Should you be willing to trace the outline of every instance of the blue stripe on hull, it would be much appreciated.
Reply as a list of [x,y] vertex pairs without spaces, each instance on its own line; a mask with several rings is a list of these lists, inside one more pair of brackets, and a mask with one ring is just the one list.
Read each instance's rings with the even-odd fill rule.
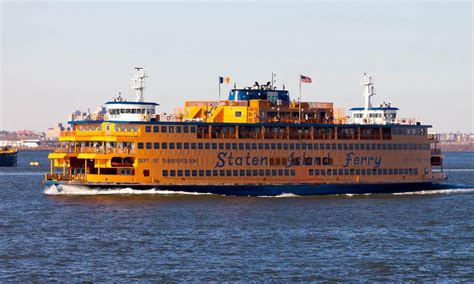
[[[404,192],[439,189],[444,187],[439,184],[433,184],[429,182],[417,183],[401,183],[379,184],[330,184],[308,185],[228,185],[224,186],[214,185],[159,185],[154,186],[150,185],[110,184],[82,184],[82,186],[98,189],[102,188],[106,189],[117,188],[131,188],[140,190],[144,190],[154,188],[162,190],[190,192],[207,193],[211,193],[223,195],[250,196],[274,196],[289,193],[297,195],[318,195],[341,194],[387,193]],[[47,185],[60,184],[60,182],[49,181],[44,183]]]

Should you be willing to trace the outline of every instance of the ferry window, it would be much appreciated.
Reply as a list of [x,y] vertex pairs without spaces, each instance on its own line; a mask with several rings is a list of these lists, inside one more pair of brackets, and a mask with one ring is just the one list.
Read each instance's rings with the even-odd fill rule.
[[152,143],[151,142],[147,142],[146,145],[146,149],[152,149]]
[[308,144],[305,143],[301,144],[301,146],[302,150],[306,150],[307,146],[307,145]]
[[276,149],[276,143],[272,143],[271,145],[271,149],[274,150]]
[[253,170],[253,176],[258,176],[258,170]]
[[326,173],[325,169],[322,169],[321,171],[321,175],[325,176],[326,174]]
[[355,150],[359,150],[360,148],[359,144],[357,142],[355,145]]
[[169,126],[169,133],[174,133],[174,126]]
[[167,143],[166,142],[162,142],[161,148],[163,149],[167,149]]
[[177,143],[176,146],[177,144],[177,149],[182,149],[182,143]]
[[218,176],[218,170],[214,170],[212,171],[213,175],[214,176]]
[[409,171],[410,176],[412,173],[413,175],[413,169],[411,168],[408,169]]
[[278,172],[278,176],[283,176],[283,170],[279,169]]
[[180,127],[182,126],[176,126],[176,133],[181,133],[182,128]]
[[198,143],[198,149],[202,150],[203,148],[203,143]]
[[240,111],[235,111],[235,117],[241,117],[242,116],[242,112]]
[[153,132],[158,133],[159,131],[159,126],[153,126]]
[[352,150],[354,149],[354,145],[353,144],[349,144],[349,149]]
[[190,170],[185,170],[185,176],[188,177],[190,176]]
[[141,142],[139,142],[138,145],[138,149],[143,149],[144,148],[144,144]]
[[262,169],[260,170],[259,171],[259,176],[264,176],[264,170]]
[[184,149],[189,149],[189,144],[190,143],[186,142],[184,144]]
[[360,148],[361,150],[365,150],[365,144],[360,144]]
[[278,143],[277,145],[277,149],[280,150],[282,150],[283,146],[282,147],[282,143]]
[[161,126],[161,131],[162,133],[166,133],[167,131],[167,126]]
[[371,175],[372,173],[370,169],[367,169],[366,173],[367,175]]
[[290,174],[291,172],[291,176],[295,176],[296,175],[296,171],[293,169],[291,169]]
[[344,174],[343,169],[339,169],[338,171],[338,175],[343,175]]
[[240,170],[240,176],[245,176],[245,170]]
[[350,169],[350,171],[349,169],[350,175],[355,175],[355,170],[354,169]]
[[344,150],[348,150],[348,144],[343,144],[343,148]]
[[272,176],[277,176],[277,170],[276,169],[272,169],[271,172]]
[[377,150],[381,150],[382,146],[381,144],[377,144]]
[[270,176],[270,171],[268,168],[266,171],[265,169],[265,174],[266,176]]
[[149,133],[150,131],[151,133],[151,126],[145,126],[145,132]]
[[396,175],[398,175],[398,169],[393,169],[393,173]]
[[288,150],[288,144],[286,143],[284,144],[283,145],[284,150]]
[[183,175],[183,170],[178,170],[177,173],[178,173],[178,177],[182,177]]
[[383,173],[382,169],[377,169],[377,173],[378,175],[382,175]]
[[356,175],[360,175],[360,169],[356,169],[356,173],[355,171]]
[[408,145],[407,144],[403,144],[403,150],[407,150],[408,149]]
[[393,169],[388,169],[388,173],[389,175],[393,175]]
[[418,173],[418,168],[414,168],[413,170],[415,175],[419,174]]
[[331,145],[329,143],[325,143],[327,144],[325,145],[327,150],[330,150],[331,149]]
[[321,143],[319,146],[321,150],[324,150],[325,148],[325,144]]
[[206,170],[206,176],[209,177],[211,176],[211,170]]
[[247,150],[250,150],[251,149],[250,144],[251,143],[245,143],[245,146]]
[[238,170],[233,170],[233,176],[238,176],[239,172]]
[[382,150],[386,150],[387,149],[386,144],[382,144]]
[[288,169],[283,170],[285,171],[285,176],[289,176],[290,173]]
[[210,149],[210,143],[206,143],[204,144],[205,148],[206,149]]
[[296,146],[296,150],[300,150],[301,146],[299,143],[294,146]]
[[315,170],[315,175],[320,175],[320,170],[318,169]]
[[314,170],[313,169],[309,169],[308,173],[310,176],[314,175]]
[[187,126],[183,126],[183,133],[188,133],[189,131],[189,127]]
[[403,171],[404,173],[403,169],[399,169],[398,171],[400,175],[403,175]]
[[243,143],[239,143],[239,150],[244,150],[244,144]]
[[392,150],[392,144],[387,144],[387,148],[388,150]]
[[191,128],[190,126],[190,132],[192,133],[196,133],[196,127],[192,126]]
[[205,176],[205,171],[203,170],[199,170],[199,176],[201,177]]
[[[295,145],[293,144],[289,144],[289,146],[290,150],[294,150],[295,149]],[[284,148],[286,151],[288,146],[287,145],[287,144],[286,144],[285,143]],[[285,146],[286,146],[287,146],[286,149]]]
[[131,110],[130,109],[126,109],[126,113],[131,113]]
[[256,150],[257,148],[257,144],[256,143],[252,143],[251,146],[252,150]]
[[196,143],[191,143],[191,149],[196,149]]
[[337,149],[336,148],[336,143],[332,143],[331,148],[333,150]]
[[342,150],[342,144],[338,143],[338,150]]
[[232,148],[233,150],[237,150],[237,143],[232,143]]
[[167,177],[168,175],[168,171],[166,170],[162,170],[162,176]]
[[160,147],[159,148],[160,144],[158,142],[154,142],[156,143],[153,143],[153,148],[155,149],[159,149]]
[[172,142],[170,142],[169,145],[169,149],[174,149],[175,148],[175,144]]
[[195,177],[197,176],[197,170],[192,170],[192,176]]
[[308,144],[307,146],[308,150],[312,150],[313,148],[313,144]]
[[219,143],[219,149],[222,150],[224,149],[224,143]]
[[270,148],[270,144],[269,143],[265,143],[265,150],[269,150]]
[[216,150],[217,148],[217,143],[212,143],[212,149]]
[[252,171],[250,170],[246,170],[246,176],[252,176]]
[[259,143],[258,145],[258,149],[261,150],[265,149],[264,148],[264,144],[263,143]]
[[349,175],[349,169],[344,169],[344,175]]
[[176,175],[176,171],[174,170],[170,170],[170,175],[171,177],[175,177]]

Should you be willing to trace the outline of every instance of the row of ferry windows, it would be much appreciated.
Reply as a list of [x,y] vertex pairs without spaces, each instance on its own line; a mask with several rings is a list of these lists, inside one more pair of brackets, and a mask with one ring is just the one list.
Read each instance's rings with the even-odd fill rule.
[[331,176],[354,175],[418,175],[418,168],[402,168],[398,169],[398,168],[393,169],[388,169],[309,169],[307,173],[311,176]]
[[379,144],[375,143],[369,144],[359,143],[353,144],[331,143],[320,143],[308,144],[304,143],[300,144],[276,143],[191,143],[185,142],[185,143],[149,142],[144,143],[140,142],[138,145],[138,149],[191,149],[236,150],[313,150],[382,150],[426,150],[430,149],[430,144]]
[[[156,126],[145,126],[145,132],[150,133],[152,132],[157,133],[196,133],[196,126],[160,126],[154,125]],[[422,128],[392,128],[392,134],[397,135],[425,135],[427,132],[427,130]],[[225,133],[225,130],[231,131],[235,131],[235,127],[223,127],[213,126],[214,130],[215,129],[223,128],[222,129]],[[258,132],[260,131],[260,127],[252,127]],[[369,131],[374,129],[366,129]],[[352,129],[354,128],[349,128]]]
[[190,177],[188,176],[197,177],[208,177],[215,176],[213,177],[221,176],[219,177],[240,176],[295,176],[297,172],[293,169],[271,169],[264,170],[262,169],[258,170],[256,169],[252,170],[246,169],[248,170],[162,170],[163,177]]

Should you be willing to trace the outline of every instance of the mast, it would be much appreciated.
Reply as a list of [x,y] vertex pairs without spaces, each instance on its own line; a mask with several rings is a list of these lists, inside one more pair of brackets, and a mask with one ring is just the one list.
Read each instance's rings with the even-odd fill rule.
[[373,107],[372,106],[371,101],[371,97],[375,95],[374,82],[373,84],[372,78],[371,76],[367,76],[367,73],[364,73],[360,84],[364,86],[364,91],[363,96],[365,97],[364,112],[364,119],[368,119],[368,110]]
[[143,102],[144,100],[144,88],[145,88],[144,84],[144,80],[146,76],[143,67],[135,67],[136,72],[135,76],[132,80],[132,89],[135,89],[136,93],[136,102]]

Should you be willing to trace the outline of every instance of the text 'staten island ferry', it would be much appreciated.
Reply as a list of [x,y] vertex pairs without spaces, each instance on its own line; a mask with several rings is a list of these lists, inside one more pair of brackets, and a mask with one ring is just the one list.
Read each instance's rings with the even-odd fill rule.
[[[442,170],[442,156],[434,136],[427,133],[430,126],[414,121],[396,119],[397,108],[385,103],[375,108],[371,103],[371,97],[375,94],[372,79],[364,74],[362,82],[365,99],[364,107],[350,109],[350,116],[339,115],[330,102],[291,102],[288,90],[275,88],[272,81],[262,86],[257,83],[252,87],[232,89],[227,100],[213,101],[187,101],[184,108],[173,115],[158,115],[155,111],[157,103],[144,101],[144,69],[137,68],[133,84],[137,97],[136,101],[130,102],[119,97],[105,104],[107,112],[92,119],[70,121],[73,130],[61,132],[59,147],[49,155],[51,170],[45,177],[45,185],[61,187],[71,185],[106,189],[120,187],[214,193],[232,195],[278,195],[284,193],[303,195],[392,192],[412,191],[430,189],[437,182],[446,178]],[[301,76],[300,83],[310,81],[309,77]]]

